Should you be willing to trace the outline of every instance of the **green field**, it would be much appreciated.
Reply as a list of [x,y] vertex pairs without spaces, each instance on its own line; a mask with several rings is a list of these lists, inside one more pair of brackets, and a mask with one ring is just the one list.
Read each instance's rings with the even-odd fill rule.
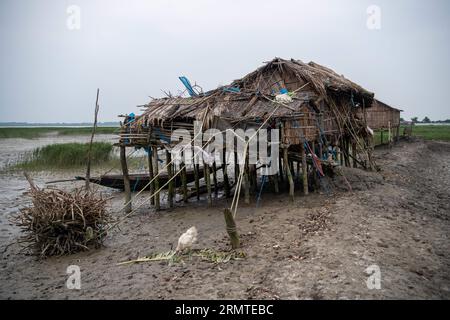
[[[426,140],[433,140],[450,141],[450,125],[414,125],[412,131],[412,135],[415,136],[420,137]],[[381,133],[378,131],[376,131],[374,137],[374,144],[379,145],[381,141]],[[385,129],[383,137],[383,142],[386,143],[388,138],[387,130]],[[404,126],[401,126],[400,131],[400,136],[404,135],[403,134]]]
[[[414,127],[413,125],[412,133],[414,136],[418,136],[423,138],[427,140],[435,140],[450,141],[450,125],[415,125]],[[401,129],[400,133],[403,133],[403,129]]]
[[[74,168],[86,166],[89,144],[87,143],[65,143],[61,144],[54,144],[35,149],[30,153],[25,155],[24,159],[15,165],[10,169],[42,170],[49,169],[61,169]],[[112,158],[112,144],[103,142],[94,142],[92,146],[91,155],[91,163],[93,166],[98,165],[103,165],[110,162]]]
[[[5,127],[0,129],[0,138],[20,138],[31,139],[41,137],[49,134],[66,135],[88,135],[92,133],[92,128],[88,127],[29,127],[25,128],[17,127]],[[119,128],[117,127],[97,127],[96,134],[112,134],[118,132]]]

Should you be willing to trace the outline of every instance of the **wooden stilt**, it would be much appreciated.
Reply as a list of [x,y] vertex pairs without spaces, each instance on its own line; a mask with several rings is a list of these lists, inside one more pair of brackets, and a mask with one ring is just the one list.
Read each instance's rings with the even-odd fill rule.
[[200,188],[199,175],[200,169],[199,164],[194,164],[194,170],[195,180],[195,184],[196,194],[197,200],[200,200]]
[[223,150],[223,157],[222,161],[223,161],[222,167],[223,173],[224,187],[225,191],[225,195],[228,199],[230,196],[230,187],[228,175],[227,168],[227,163],[226,152],[227,151]]
[[[152,150],[150,146],[149,145],[148,154],[148,159],[149,173],[149,177],[150,181],[152,181],[154,178],[154,173],[152,155]],[[154,186],[154,182],[152,182],[150,184],[150,195],[153,195],[153,194],[155,190]],[[150,200],[150,204],[153,205],[155,204],[155,201],[153,196],[152,196]]]
[[344,139],[345,161],[345,165],[348,167],[350,167],[350,159],[349,155],[350,153],[349,146],[349,142],[348,138],[346,138]]
[[301,148],[302,164],[303,185],[303,191],[304,195],[308,195],[308,174],[307,165],[305,148],[303,144],[301,144]]
[[290,200],[293,201],[294,201],[294,183],[292,175],[291,170],[289,163],[288,154],[288,147],[284,147],[283,150],[284,154],[283,156],[284,164],[288,182],[289,184],[289,190]]
[[247,154],[245,159],[244,174],[243,176],[244,180],[244,200],[245,204],[250,204],[250,187],[249,170],[248,151],[247,149]]
[[280,155],[279,158],[279,171],[278,171],[280,183],[281,181],[283,184],[284,180],[283,163],[282,157]]
[[357,166],[357,160],[356,162],[357,155],[356,151],[357,145],[356,147],[356,142],[353,142],[352,145],[352,151],[353,163],[353,167],[356,168]]
[[249,164],[249,175],[251,184],[251,189],[256,193],[258,192],[257,179],[257,174],[256,165],[254,164]]
[[217,199],[218,193],[218,187],[217,172],[217,168],[216,163],[214,160],[212,167],[213,171],[213,175],[214,191],[215,196]]
[[210,169],[208,164],[204,162],[204,175],[205,181],[207,188],[207,193],[208,205],[211,206],[212,206],[212,193],[211,188],[210,173]]
[[227,208],[224,211],[224,215],[225,219],[226,227],[227,232],[230,238],[232,249],[236,249],[240,247],[240,243],[239,236],[237,231],[236,224],[231,211]]
[[[170,151],[166,149],[166,163],[167,167],[168,179],[169,181],[173,176],[173,166],[171,163],[171,155]],[[174,180],[172,179],[168,184],[168,203],[170,208],[174,207],[173,206],[174,190]]]
[[[197,200],[201,199],[200,198],[200,191],[199,172],[199,165],[197,159],[198,161],[198,156],[196,156],[195,150],[193,147],[192,156],[192,161],[194,172],[194,180]],[[194,141],[191,143],[194,144]]]
[[183,189],[183,202],[188,202],[188,198],[187,183],[186,169],[186,165],[183,163],[181,163],[181,168],[183,168],[181,171],[181,186]]
[[238,154],[235,150],[234,153],[234,179],[235,183],[237,183],[239,175],[239,169],[240,171],[239,167],[238,158]]
[[124,184],[125,202],[126,206],[125,207],[125,212],[127,213],[131,212],[132,208],[131,201],[131,193],[130,182],[127,164],[126,157],[126,150],[124,145],[120,145],[120,157],[123,175]]
[[275,174],[269,176],[269,180],[273,183],[275,193],[277,193],[278,195],[279,191],[278,176],[279,175]]
[[[188,202],[188,196],[187,177],[187,173],[186,167],[184,162],[183,161],[180,165],[182,169],[181,172],[181,177],[183,196],[183,202],[186,203]],[[182,154],[183,159],[184,161],[184,151]]]
[[160,192],[158,191],[160,187],[158,173],[159,173],[158,154],[158,150],[157,146],[153,146],[152,149],[153,167],[155,178],[154,182],[155,194],[154,198],[155,204],[155,208],[156,210],[160,210]]

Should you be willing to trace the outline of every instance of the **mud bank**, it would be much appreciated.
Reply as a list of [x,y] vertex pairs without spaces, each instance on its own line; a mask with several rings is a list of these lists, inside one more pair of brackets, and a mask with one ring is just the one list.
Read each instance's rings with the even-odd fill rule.
[[[18,235],[12,226],[2,226],[0,273],[0,297],[8,299],[195,299],[239,298],[246,299],[336,299],[406,298],[450,299],[450,221],[450,143],[414,141],[400,143],[390,150],[380,149],[376,151],[377,162],[382,168],[382,172],[366,174],[356,169],[345,170],[345,174],[353,188],[352,192],[335,189],[333,196],[315,193],[307,197],[297,195],[294,203],[289,202],[288,196],[264,194],[259,207],[254,202],[248,206],[241,205],[237,217],[237,222],[247,259],[216,265],[195,258],[169,266],[165,261],[121,266],[116,263],[154,252],[163,252],[175,247],[179,235],[192,225],[197,227],[199,234],[197,248],[228,249],[228,243],[223,216],[223,208],[230,204],[227,200],[220,200],[211,209],[203,202],[180,205],[174,209],[155,212],[145,205],[109,235],[104,248],[70,256],[52,258],[40,261],[33,257],[20,254],[18,245],[12,244]],[[9,204],[1,215],[4,222],[8,215],[27,201],[21,189],[9,193],[14,199],[1,200],[4,205]],[[81,290],[66,289],[66,267],[74,264],[81,267]],[[381,289],[368,289],[366,281],[369,276],[364,270],[371,265],[379,266],[381,274]],[[113,192],[112,208],[117,210],[122,202],[122,193]],[[45,176],[40,176],[37,182],[45,180]],[[9,236],[2,237],[5,229]]]

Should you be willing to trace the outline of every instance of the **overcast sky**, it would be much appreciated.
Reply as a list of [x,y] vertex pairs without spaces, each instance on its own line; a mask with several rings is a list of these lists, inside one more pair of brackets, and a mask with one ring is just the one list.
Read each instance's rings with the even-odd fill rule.
[[[433,120],[450,118],[448,98],[450,79],[450,1],[436,1],[371,0],[315,1],[200,1],[38,0],[1,0],[0,5],[0,121],[55,122],[72,122],[91,121],[95,99],[96,87],[100,87],[100,121],[116,121],[119,113],[140,112],[136,106],[150,101],[148,96],[159,97],[163,95],[161,88],[176,93],[184,88],[177,76],[184,75],[207,90],[240,78],[274,57],[295,58],[307,62],[311,60],[329,67],[375,93],[376,97],[390,105],[404,109],[403,118],[428,116]],[[80,29],[76,29],[76,12],[67,10],[73,4],[80,9]],[[376,13],[366,13],[371,4],[380,8],[379,21]]]

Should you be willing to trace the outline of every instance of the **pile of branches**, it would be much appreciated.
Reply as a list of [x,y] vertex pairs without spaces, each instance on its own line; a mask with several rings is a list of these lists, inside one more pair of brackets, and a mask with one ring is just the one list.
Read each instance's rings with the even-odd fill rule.
[[80,189],[76,189],[70,192],[52,188],[40,189],[30,182],[31,186],[30,195],[32,199],[32,205],[23,209],[13,218],[13,222],[21,228],[24,233],[19,242],[25,245],[25,249],[30,249],[33,253],[42,257],[69,254],[81,251],[87,250],[91,247],[100,247],[106,234],[107,225],[111,222],[111,217],[107,210],[106,203],[108,199],[104,198],[101,194]]

